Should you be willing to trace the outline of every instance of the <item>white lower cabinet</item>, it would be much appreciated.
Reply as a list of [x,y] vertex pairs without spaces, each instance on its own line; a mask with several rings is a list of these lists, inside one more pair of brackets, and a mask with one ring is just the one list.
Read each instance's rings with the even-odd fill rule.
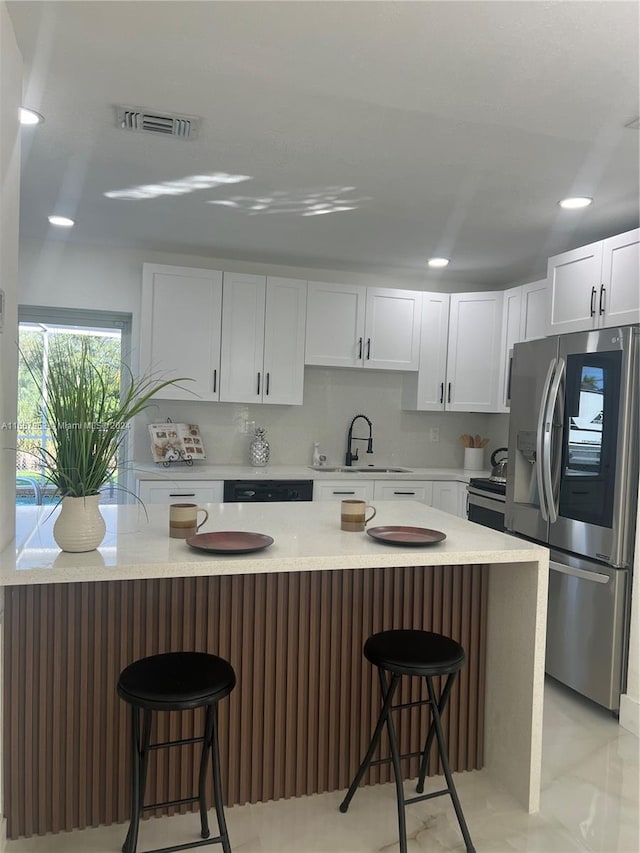
[[374,492],[374,500],[412,500],[421,502],[432,506],[433,488],[433,482],[429,481],[390,481],[375,481]]
[[454,481],[435,481],[433,484],[433,497],[432,506],[437,509],[463,518],[467,518],[466,504],[467,488],[466,483]]
[[193,503],[218,503],[223,501],[223,481],[187,480],[138,480],[137,495],[144,504],[167,504],[184,502]]
[[352,499],[364,500],[368,502],[372,501],[374,497],[374,480],[342,481],[338,480],[332,481],[321,481],[315,480],[313,487],[313,501],[336,501]]
[[466,483],[454,481],[381,480],[345,480],[321,481],[315,480],[314,485],[313,500],[333,500],[360,499],[368,502],[406,500],[417,501],[460,517],[466,518]]

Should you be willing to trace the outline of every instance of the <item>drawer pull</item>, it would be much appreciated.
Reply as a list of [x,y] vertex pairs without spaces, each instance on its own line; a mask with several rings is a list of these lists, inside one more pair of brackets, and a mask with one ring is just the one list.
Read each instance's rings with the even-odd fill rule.
[[354,495],[356,491],[333,491],[332,494],[337,495]]
[[415,496],[416,492],[414,491],[394,491],[393,494],[396,495],[411,495]]
[[171,493],[170,492],[169,497],[195,497],[195,493]]

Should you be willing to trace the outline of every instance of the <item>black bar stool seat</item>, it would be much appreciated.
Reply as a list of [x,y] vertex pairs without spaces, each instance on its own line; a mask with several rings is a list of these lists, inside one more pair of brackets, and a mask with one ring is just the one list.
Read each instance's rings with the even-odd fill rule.
[[[441,718],[455,678],[465,661],[465,652],[461,645],[447,636],[422,630],[400,629],[380,632],[366,639],[363,651],[368,661],[378,668],[383,704],[371,741],[364,758],[339,809],[345,813],[369,766],[391,762],[393,766],[397,798],[400,853],[407,853],[406,817],[405,812],[406,805],[444,795],[450,795],[468,853],[475,853],[451,773]],[[431,721],[424,748],[420,753],[400,756],[397,736],[391,712],[424,704],[430,705]],[[393,705],[393,698],[402,676],[424,677],[427,688],[427,698],[399,705]],[[429,753],[435,737],[447,785],[444,789],[423,795],[424,783],[428,771]],[[420,771],[416,789],[420,796],[405,798],[400,761],[407,758],[421,757]],[[373,759],[385,724],[387,728],[391,754],[389,758]],[[438,697],[433,678],[447,676],[444,687]]]
[[457,672],[464,664],[465,654],[461,644],[446,636],[428,631],[403,629],[386,631],[370,636],[364,646],[364,655],[372,664],[395,674],[404,674],[418,676],[435,676]]
[[[222,802],[217,722],[217,703],[232,691],[236,683],[235,671],[227,661],[215,655],[199,652],[174,652],[150,656],[133,662],[120,673],[117,686],[118,695],[132,707],[132,811],[129,829],[122,849],[123,853],[136,853],[140,818],[143,811],[159,808],[200,802],[201,840],[157,849],[148,853],[169,853],[217,843],[222,845],[224,853],[231,853]],[[150,750],[202,742],[198,795],[161,803],[144,804],[144,798],[148,759]],[[207,708],[203,736],[151,744],[152,712],[189,710],[201,707]],[[209,751],[212,757],[214,801],[220,835],[211,839],[208,824],[205,786]]]

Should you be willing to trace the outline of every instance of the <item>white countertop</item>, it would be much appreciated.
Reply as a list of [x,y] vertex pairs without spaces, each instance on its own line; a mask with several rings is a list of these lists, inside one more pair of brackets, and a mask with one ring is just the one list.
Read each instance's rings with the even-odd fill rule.
[[469,482],[471,477],[489,477],[490,470],[475,471],[458,468],[431,468],[413,467],[409,465],[379,464],[374,467],[405,468],[408,471],[383,473],[368,471],[366,466],[353,466],[353,472],[337,472],[329,470],[316,470],[304,465],[269,465],[262,467],[254,467],[247,465],[223,465],[195,463],[191,466],[181,463],[174,463],[167,467],[154,463],[135,464],[131,469],[136,479],[185,480],[278,479],[290,479],[323,480],[346,479],[351,477],[381,480],[432,480]]
[[367,568],[393,566],[544,562],[548,559],[548,550],[412,501],[377,501],[377,517],[370,526],[405,525],[441,530],[448,537],[442,542],[424,547],[389,546],[374,540],[365,533],[342,532],[339,523],[340,505],[334,502],[258,503],[206,504],[210,517],[200,531],[251,531],[271,535],[275,541],[270,547],[254,553],[231,556],[195,551],[183,541],[168,538],[168,506],[149,506],[146,511],[138,505],[114,505],[100,507],[108,527],[106,536],[99,550],[78,554],[60,552],[52,537],[52,527],[59,510],[48,507],[21,507],[17,509],[17,534],[15,543],[0,553],[0,586],[174,577]]

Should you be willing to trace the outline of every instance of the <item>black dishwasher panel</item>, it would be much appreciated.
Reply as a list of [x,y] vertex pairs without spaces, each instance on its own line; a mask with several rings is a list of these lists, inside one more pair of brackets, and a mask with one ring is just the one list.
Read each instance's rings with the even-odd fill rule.
[[297,501],[311,501],[313,497],[313,480],[229,480],[224,482],[224,489],[223,498],[224,502],[274,502]]

